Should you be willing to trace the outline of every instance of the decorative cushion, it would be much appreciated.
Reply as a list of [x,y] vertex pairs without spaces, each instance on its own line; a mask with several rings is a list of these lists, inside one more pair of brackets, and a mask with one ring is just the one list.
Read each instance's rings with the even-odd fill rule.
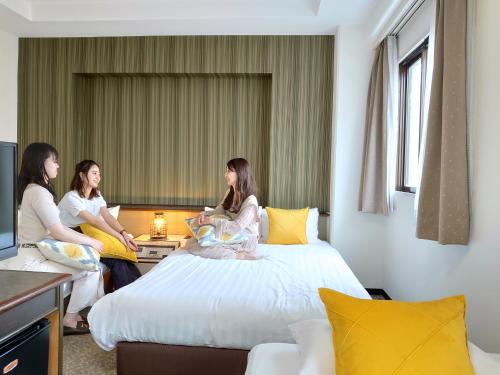
[[99,262],[100,256],[98,251],[89,246],[70,243],[50,239],[46,239],[36,243],[37,246],[41,253],[49,260],[66,265],[73,268],[91,271],[97,271],[99,268]]
[[301,363],[299,371],[299,375],[330,375],[334,374],[334,351],[332,339],[332,329],[327,319],[310,319],[293,323],[288,326],[296,342],[300,347],[301,359]]
[[124,245],[115,237],[103,231],[88,224],[85,223],[80,225],[82,232],[86,235],[102,242],[103,244],[103,248],[101,252],[101,258],[108,258],[121,259],[134,262],[138,262],[136,254],[134,251],[129,249]]
[[384,375],[389,374],[408,375],[437,374],[473,375],[474,371],[469,356],[467,345],[467,335],[465,321],[465,296],[457,296],[429,302],[408,302],[358,299],[329,289],[320,288],[319,292],[326,309],[330,323],[333,329],[333,338],[335,350],[336,375]]
[[[216,238],[215,227],[212,225],[207,224],[201,225],[198,224],[198,218],[196,217],[194,218],[189,218],[185,220],[192,235],[198,242],[200,246],[206,247],[224,243],[227,244],[234,244],[241,243],[248,240],[248,236],[243,233],[229,234],[231,233],[223,233],[220,238]],[[213,218],[221,218],[230,220],[230,218],[224,215],[212,215]]]
[[269,220],[269,235],[267,241],[268,244],[307,244],[306,229],[306,224],[309,212],[309,208],[294,210],[280,209],[267,207],[266,209]]
[[[306,224],[306,235],[308,244],[321,243],[321,241],[318,237],[318,232],[319,212],[318,208],[310,208]],[[269,235],[269,218],[266,210],[259,206],[259,211],[260,221],[259,230],[260,236],[259,243],[266,243]]]
[[109,213],[116,219],[118,219],[120,208],[122,206],[118,205],[117,206],[111,207],[108,208]]

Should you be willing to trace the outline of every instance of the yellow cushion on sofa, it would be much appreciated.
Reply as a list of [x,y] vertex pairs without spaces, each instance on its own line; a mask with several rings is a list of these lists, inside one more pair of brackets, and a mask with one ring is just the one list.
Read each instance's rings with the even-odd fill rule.
[[333,340],[335,349],[336,375],[385,375],[389,374],[408,375],[439,375],[443,374],[464,375],[473,375],[474,371],[468,354],[465,318],[465,296],[457,296],[429,302],[411,302],[368,300],[354,298],[332,290],[320,288],[319,292],[326,309],[330,323],[333,329]]
[[291,210],[266,207],[266,209],[269,219],[269,233],[267,241],[268,244],[282,244],[286,245],[291,244],[307,244],[306,225],[309,211],[308,207],[303,209]]
[[101,253],[101,258],[108,258],[121,259],[128,260],[134,262],[138,262],[137,257],[134,251],[129,249],[120,242],[117,238],[94,227],[88,224],[83,224],[79,225],[83,233],[88,236],[98,240],[103,243],[103,249]]

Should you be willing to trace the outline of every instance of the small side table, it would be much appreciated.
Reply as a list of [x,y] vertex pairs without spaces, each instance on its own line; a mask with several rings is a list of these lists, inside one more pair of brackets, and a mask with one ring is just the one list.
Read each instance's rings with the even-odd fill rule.
[[134,238],[138,246],[137,256],[138,260],[137,266],[142,275],[144,274],[153,268],[158,263],[169,255],[171,252],[184,245],[186,239],[186,235],[168,235],[166,239],[157,240],[151,239],[147,233]]

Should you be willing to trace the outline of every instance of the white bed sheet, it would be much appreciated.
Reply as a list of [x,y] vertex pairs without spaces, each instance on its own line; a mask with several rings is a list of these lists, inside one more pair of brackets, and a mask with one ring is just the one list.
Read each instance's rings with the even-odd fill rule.
[[258,260],[215,260],[198,257],[181,250],[176,251],[135,282],[100,299],[93,307],[88,316],[91,332],[97,344],[105,350],[112,350],[119,341],[134,341],[196,346],[208,346],[228,348],[249,349],[258,344],[269,342],[294,342],[288,324],[301,320],[327,317],[317,291],[318,287],[328,287],[359,298],[371,298],[337,251],[324,241],[318,244],[302,245],[258,245],[257,252],[264,257]]
[[[299,375],[302,361],[299,345],[295,344],[275,343],[267,343],[255,346],[249,353],[245,375]],[[499,362],[500,354],[494,354],[486,353],[474,344],[469,342],[469,348],[471,360],[476,373],[476,375],[500,375],[500,364]],[[306,374],[309,375],[324,375],[322,374]]]

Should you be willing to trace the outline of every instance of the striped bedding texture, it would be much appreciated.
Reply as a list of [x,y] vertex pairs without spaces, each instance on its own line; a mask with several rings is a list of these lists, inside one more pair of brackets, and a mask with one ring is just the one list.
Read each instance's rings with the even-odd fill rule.
[[258,344],[269,342],[294,343],[288,324],[306,319],[327,317],[317,291],[318,287],[328,287],[359,298],[371,298],[337,251],[325,241],[316,244],[302,245],[275,245],[259,244],[257,250],[262,259],[256,260],[220,260],[208,259],[192,255],[181,249],[174,252],[137,281],[100,299],[92,308],[88,316],[91,332],[96,343],[105,350],[112,350],[119,341],[133,341],[195,346],[205,346],[242,349],[249,349]]

